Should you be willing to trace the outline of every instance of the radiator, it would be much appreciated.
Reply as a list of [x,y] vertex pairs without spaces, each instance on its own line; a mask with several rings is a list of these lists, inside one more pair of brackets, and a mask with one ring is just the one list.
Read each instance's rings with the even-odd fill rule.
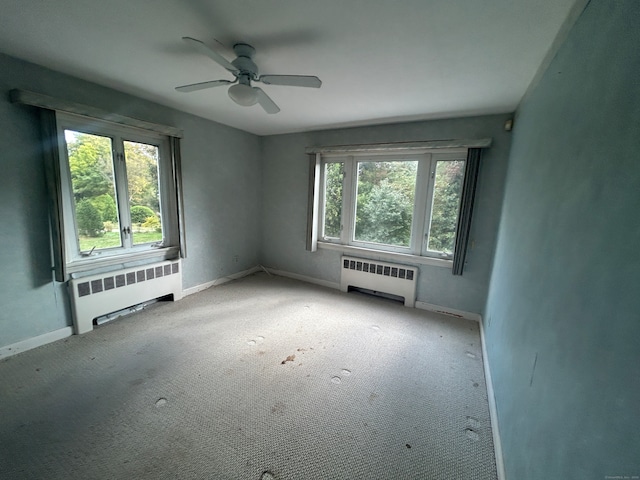
[[182,277],[179,259],[135,267],[106,273],[69,280],[69,286],[72,308],[75,334],[81,334],[91,331],[93,327],[93,319],[129,307],[163,296],[172,295],[174,301],[182,299]]
[[359,258],[354,257],[342,256],[341,281],[341,290],[346,292],[351,287],[356,287],[403,297],[405,306],[415,307],[416,287],[418,269],[415,267]]

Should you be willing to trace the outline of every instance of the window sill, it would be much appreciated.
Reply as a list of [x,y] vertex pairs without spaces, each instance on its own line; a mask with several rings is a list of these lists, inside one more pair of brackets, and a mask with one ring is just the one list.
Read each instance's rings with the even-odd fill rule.
[[442,259],[408,254],[384,251],[348,245],[338,244],[318,241],[318,248],[322,249],[339,251],[345,253],[356,255],[364,255],[374,260],[385,260],[395,262],[403,262],[411,264],[427,265],[451,269],[454,261]]
[[118,268],[126,268],[159,261],[173,259],[177,258],[179,254],[179,247],[173,246],[174,247],[155,248],[142,251],[128,253],[101,257],[94,255],[90,257],[83,258],[67,263],[67,271],[72,278],[79,278],[85,276],[114,270]]

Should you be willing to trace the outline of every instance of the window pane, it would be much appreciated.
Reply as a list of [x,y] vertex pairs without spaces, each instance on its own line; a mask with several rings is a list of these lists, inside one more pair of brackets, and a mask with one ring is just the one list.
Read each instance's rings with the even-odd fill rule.
[[436,167],[432,212],[427,245],[427,250],[452,254],[454,249],[458,214],[464,174],[465,161],[438,161]]
[[117,247],[121,246],[120,226],[117,207],[112,155],[112,138],[69,130],[65,130],[65,136],[75,208],[75,218],[80,251]]
[[339,238],[341,230],[341,218],[343,185],[343,175],[344,163],[326,163],[324,175],[325,180],[324,203],[324,224],[323,237],[328,238]]
[[160,213],[159,179],[158,168],[159,150],[157,146],[125,140],[124,145],[125,159],[126,163],[133,244],[135,245],[162,241],[163,237],[162,230],[162,221]]
[[358,162],[355,236],[355,240],[397,246],[410,247],[417,170],[418,166],[418,161],[398,161],[396,162]]

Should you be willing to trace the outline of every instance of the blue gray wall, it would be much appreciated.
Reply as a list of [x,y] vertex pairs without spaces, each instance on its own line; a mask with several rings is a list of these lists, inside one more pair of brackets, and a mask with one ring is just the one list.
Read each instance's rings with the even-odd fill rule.
[[309,162],[305,147],[316,146],[491,137],[494,145],[484,153],[479,177],[474,217],[471,229],[471,247],[468,252],[464,276],[453,276],[450,268],[420,265],[417,300],[442,306],[480,314],[484,308],[499,221],[499,215],[511,137],[502,127],[510,115],[496,115],[470,118],[431,121],[320,131],[298,134],[270,136],[263,139],[263,153],[262,262],[266,266],[330,282],[340,283],[340,252],[320,249],[313,253],[305,251],[307,215]]
[[35,108],[11,104],[8,99],[9,90],[15,88],[31,90],[145,120],[177,127],[185,130],[182,145],[184,193],[188,256],[184,263],[183,287],[188,288],[252,267],[258,263],[260,232],[259,210],[261,187],[260,138],[256,136],[127,95],[5,56],[0,54],[0,232],[0,347],[72,325],[66,292],[62,285],[52,281],[47,200],[39,133],[38,114]]
[[[260,264],[331,282],[340,281],[337,251],[305,252],[308,162],[303,150],[306,146],[459,138],[493,137],[494,145],[483,158],[471,236],[473,243],[464,277],[453,277],[447,268],[421,266],[418,300],[484,314],[487,347],[496,397],[506,470],[509,479],[585,478],[640,474],[640,377],[637,372],[640,361],[640,223],[637,212],[640,205],[640,54],[640,3],[635,0],[592,0],[538,85],[518,111],[513,138],[501,129],[507,115],[343,129],[261,138],[0,55],[0,93],[20,87],[183,129],[186,135],[182,144],[188,255],[184,268],[185,289]],[[0,347],[71,325],[65,288],[52,281],[46,194],[36,110],[10,104],[5,95],[0,100]]]
[[[489,274],[497,231],[510,136],[502,128],[506,115],[354,128],[262,138],[5,56],[0,55],[0,92],[16,88],[31,90],[154,122],[175,126],[184,130],[182,145],[186,229],[188,256],[184,263],[184,287],[189,288],[260,264],[332,282],[339,282],[339,252],[323,250],[311,254],[305,251],[305,242],[308,184],[308,160],[304,150],[306,146],[438,139],[493,137],[494,144],[484,157],[479,179],[476,211],[471,234],[473,245],[469,253],[464,277],[452,277],[450,269],[421,265],[418,300],[480,314],[486,298]],[[0,260],[4,274],[0,278],[0,347],[72,325],[65,286],[52,281],[47,206],[37,109],[11,104],[6,96],[0,99],[0,141],[2,172],[0,179],[1,210],[0,237],[3,246]]]
[[486,340],[496,399],[507,479],[631,478],[640,475],[640,214],[640,1],[591,0],[535,90],[517,112],[500,229],[485,318]]

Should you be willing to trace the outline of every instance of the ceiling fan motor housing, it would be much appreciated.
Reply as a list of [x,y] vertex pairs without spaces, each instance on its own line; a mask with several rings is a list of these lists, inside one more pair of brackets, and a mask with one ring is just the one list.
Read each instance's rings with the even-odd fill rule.
[[267,75],[259,76],[258,68],[253,59],[256,50],[251,46],[245,43],[238,43],[234,45],[233,50],[237,57],[231,62],[199,40],[191,37],[182,37],[184,41],[188,43],[195,49],[210,58],[237,78],[233,81],[223,79],[197,83],[176,87],[177,92],[191,92],[209,88],[229,85],[228,94],[235,103],[244,106],[250,106],[259,103],[266,113],[271,114],[279,113],[280,109],[277,105],[261,88],[251,86],[252,81],[261,82],[267,85],[283,85],[315,88],[319,88],[322,82],[316,76],[292,75]]
[[254,81],[258,76],[258,68],[252,59],[256,49],[247,44],[239,43],[234,45],[233,50],[238,57],[230,63],[240,71],[237,76],[244,75],[249,75]]

